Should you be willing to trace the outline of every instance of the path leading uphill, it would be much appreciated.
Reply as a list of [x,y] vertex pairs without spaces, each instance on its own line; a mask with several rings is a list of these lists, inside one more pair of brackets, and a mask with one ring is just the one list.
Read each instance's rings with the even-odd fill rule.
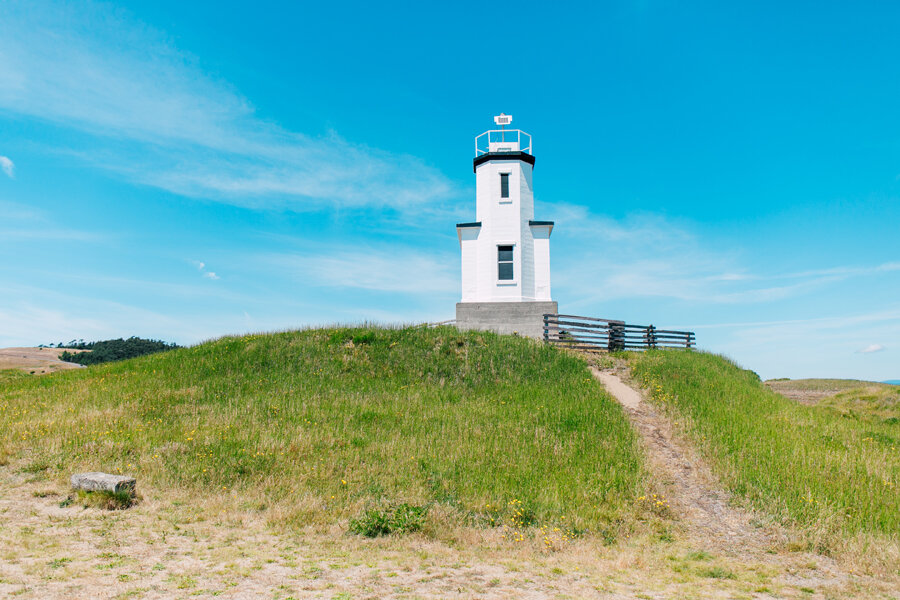
[[[677,425],[644,399],[643,393],[630,381],[629,370],[622,361],[613,367],[599,368],[591,366],[592,373],[622,405],[642,439],[653,475],[662,486],[663,494],[688,539],[697,547],[718,555],[728,556],[734,559],[772,565],[783,569],[782,582],[806,587],[817,592],[845,588],[849,575],[831,558],[803,552],[787,552],[788,534],[764,515],[757,515],[736,506],[710,469],[689,444],[680,438],[675,431]],[[816,564],[816,571],[801,573],[793,565]]]
[[642,438],[653,470],[663,485],[670,505],[692,535],[708,541],[708,545],[718,550],[736,550],[740,553],[757,552],[770,548],[777,542],[752,515],[729,504],[729,496],[719,485],[709,469],[690,447],[674,435],[671,423],[651,405],[643,400],[642,395],[623,381],[618,373],[593,368],[592,372],[624,407]]

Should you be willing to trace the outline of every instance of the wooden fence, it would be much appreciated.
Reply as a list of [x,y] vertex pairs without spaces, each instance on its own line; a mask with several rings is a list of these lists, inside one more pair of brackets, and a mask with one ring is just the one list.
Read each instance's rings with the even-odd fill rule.
[[598,351],[637,350],[671,347],[691,348],[695,346],[695,333],[686,331],[662,330],[651,325],[647,326],[628,324],[622,321],[558,314],[543,314],[543,334],[545,342],[577,349]]

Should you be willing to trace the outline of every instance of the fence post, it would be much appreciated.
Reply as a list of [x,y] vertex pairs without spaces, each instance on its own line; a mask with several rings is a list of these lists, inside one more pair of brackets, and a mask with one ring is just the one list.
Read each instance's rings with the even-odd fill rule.
[[609,321],[608,347],[608,351],[612,352],[615,351],[624,350],[625,346],[625,321]]
[[656,329],[654,325],[651,324],[648,328],[647,337],[648,335],[648,347],[654,350],[657,346],[656,334],[655,333]]
[[543,314],[543,336],[545,343],[549,343],[549,314]]

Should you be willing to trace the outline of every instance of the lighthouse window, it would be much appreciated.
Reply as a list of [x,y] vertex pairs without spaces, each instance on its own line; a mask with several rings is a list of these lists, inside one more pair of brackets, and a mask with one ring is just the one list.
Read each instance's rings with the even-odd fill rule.
[[505,281],[514,280],[513,263],[513,245],[504,245],[502,246],[498,246],[498,279]]
[[500,198],[509,198],[509,173],[500,173]]

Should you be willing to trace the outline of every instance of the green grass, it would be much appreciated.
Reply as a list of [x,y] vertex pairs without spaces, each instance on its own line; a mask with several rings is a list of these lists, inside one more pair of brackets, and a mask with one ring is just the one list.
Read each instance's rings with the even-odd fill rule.
[[313,330],[225,338],[191,348],[39,377],[9,377],[0,386],[0,454],[21,465],[39,465],[47,476],[63,483],[72,471],[95,470],[136,475],[138,491],[146,497],[179,497],[199,506],[229,499],[247,510],[265,511],[273,522],[293,526],[345,523],[373,506],[442,504],[466,522],[498,523],[525,510],[539,523],[564,521],[575,529],[613,529],[633,511],[634,499],[645,491],[646,478],[638,442],[621,409],[590,376],[582,359],[528,340],[444,327],[393,329],[370,328]]
[[742,370],[726,359],[711,354],[680,351],[655,351],[629,357],[636,377],[651,390],[653,401],[663,406],[682,425],[726,483],[735,492],[750,499],[757,506],[797,525],[830,533],[833,544],[843,533],[888,535],[895,543],[900,531],[900,425],[889,420],[844,414],[830,406],[805,405],[789,400],[768,389],[753,372]]
[[100,508],[106,510],[123,510],[129,508],[135,504],[136,500],[129,491],[117,492],[113,492],[104,490],[90,491],[77,490],[74,494],[69,496],[60,503],[60,507],[68,506],[76,502],[86,508],[91,507]]

